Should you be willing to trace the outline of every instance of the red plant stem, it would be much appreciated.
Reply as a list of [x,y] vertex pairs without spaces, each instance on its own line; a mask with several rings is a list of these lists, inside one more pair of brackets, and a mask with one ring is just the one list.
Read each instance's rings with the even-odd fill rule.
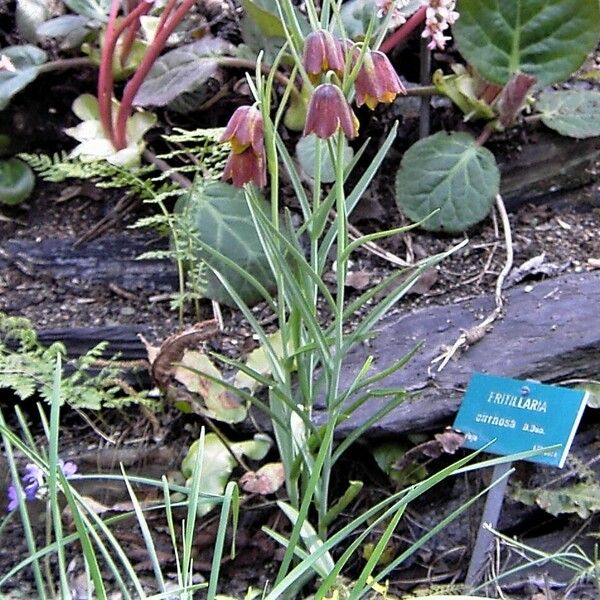
[[[121,0],[113,0],[111,12],[103,46],[98,81],[98,98],[100,119],[107,136],[116,148],[116,140],[112,117],[113,76],[112,71],[113,59],[118,39],[125,29],[137,21],[139,26],[139,17],[149,11],[153,4],[153,0],[144,0],[117,25],[115,20]],[[116,11],[113,17],[113,8],[116,4]]]
[[386,53],[390,51],[402,42],[406,40],[413,31],[424,22],[426,14],[427,7],[423,6],[416,11],[402,26],[392,33],[389,37],[384,40],[379,49],[381,51]]
[[[116,46],[115,25],[120,6],[120,0],[112,0],[104,41],[99,69],[97,95],[98,99],[99,117],[106,136],[114,143],[114,139],[112,117],[112,106],[111,104],[113,87],[112,66],[112,59],[114,52],[114,46]],[[112,49],[110,47],[113,40]]]
[[[140,17],[137,17],[130,25],[128,29],[122,45],[120,60],[121,67],[124,68],[127,63],[138,31],[140,27]],[[138,4],[136,0],[128,0],[127,5],[128,13],[133,12]],[[148,5],[148,9],[141,14],[146,14],[152,5]],[[142,0],[144,4],[146,3]]]
[[126,134],[126,129],[127,121],[130,115],[134,99],[136,94],[152,66],[158,57],[172,32],[175,28],[183,19],[190,8],[196,0],[184,0],[181,4],[168,20],[165,20],[164,26],[160,29],[149,47],[136,71],[125,87],[115,126],[115,148],[119,151],[127,146]]
[[160,17],[159,22],[157,26],[156,31],[160,31],[173,10],[178,0],[168,0],[168,1],[163,10]]
[[493,124],[488,123],[483,130],[477,139],[475,143],[479,146],[483,146],[488,140],[492,134],[494,130]]

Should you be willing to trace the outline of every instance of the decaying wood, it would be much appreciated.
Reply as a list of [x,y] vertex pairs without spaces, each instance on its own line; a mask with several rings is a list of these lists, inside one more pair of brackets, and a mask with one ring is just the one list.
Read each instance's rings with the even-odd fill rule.
[[[375,356],[373,372],[388,368],[419,342],[424,345],[406,367],[379,383],[384,388],[401,388],[418,394],[416,399],[406,401],[391,412],[370,429],[370,436],[386,435],[441,427],[451,422],[472,372],[485,372],[519,378],[530,378],[549,383],[576,377],[597,377],[600,372],[600,272],[564,275],[565,276],[514,288],[507,293],[505,315],[483,339],[466,350],[440,373],[430,368],[432,359],[440,353],[440,348],[453,342],[461,329],[468,330],[495,305],[493,298],[487,297],[448,306],[438,306],[388,317],[377,327],[379,334],[369,345],[356,348],[348,358],[341,382],[342,390],[348,386],[369,355]],[[382,398],[372,398],[338,427],[337,434],[343,436],[367,420],[386,401]],[[318,423],[326,419],[326,412],[317,410],[315,416]]]
[[596,178],[594,166],[600,157],[600,137],[581,140],[565,137],[546,129],[540,129],[531,134],[527,144],[523,144],[519,150],[500,160],[501,180],[501,193],[509,210],[514,210],[527,203],[541,200],[556,192],[576,189],[594,182]]
[[[506,293],[505,315],[484,338],[463,352],[457,360],[452,360],[440,374],[430,367],[431,360],[440,353],[442,347],[452,343],[461,329],[469,329],[495,305],[491,296],[446,306],[436,306],[404,314],[400,312],[385,319],[376,327],[380,334],[367,345],[360,346],[349,356],[341,384],[346,387],[369,354],[375,357],[373,371],[384,369],[421,341],[425,344],[406,367],[380,383],[383,388],[400,387],[418,395],[395,409],[369,430],[372,436],[391,435],[403,432],[440,428],[450,423],[462,397],[463,391],[472,373],[478,371],[550,382],[577,377],[597,377],[600,372],[600,272],[572,274],[531,284],[513,288]],[[39,335],[43,344],[59,340],[65,342],[71,356],[81,354],[103,339],[110,342],[107,355],[119,352],[124,360],[146,359],[147,353],[137,334],[146,332],[143,326],[86,328],[42,330]],[[339,426],[338,435],[347,434],[382,405],[384,398],[373,398]],[[326,415],[322,410],[315,410],[315,418],[322,423]]]
[[149,238],[135,237],[130,234],[123,234],[106,237],[75,247],[71,239],[48,239],[38,242],[29,240],[13,239],[0,244],[0,269],[10,265],[15,267],[27,275],[34,277],[56,279],[73,279],[95,283],[115,284],[129,290],[140,290],[156,292],[169,292],[176,288],[177,280],[176,267],[172,261],[164,259],[137,260],[137,256],[156,248],[149,245]]

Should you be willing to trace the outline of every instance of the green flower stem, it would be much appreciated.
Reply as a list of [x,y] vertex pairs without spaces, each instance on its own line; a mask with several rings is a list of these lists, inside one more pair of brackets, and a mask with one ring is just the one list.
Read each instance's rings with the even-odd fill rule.
[[[286,87],[290,86],[290,93],[297,98],[301,97],[300,91],[291,82],[289,78],[280,71],[273,68],[273,66],[267,64],[261,63],[260,67],[262,74],[269,75],[273,71],[273,76],[282,86]],[[215,63],[220,66],[225,67],[253,70],[256,68],[256,63],[252,60],[234,57],[219,57],[215,59]]]

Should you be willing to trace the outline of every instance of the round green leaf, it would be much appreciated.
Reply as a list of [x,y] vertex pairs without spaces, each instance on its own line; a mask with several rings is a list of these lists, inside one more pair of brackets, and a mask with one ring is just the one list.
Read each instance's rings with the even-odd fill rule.
[[[303,170],[309,177],[314,178],[315,174],[315,163],[316,145],[318,138],[313,134],[301,138],[296,146],[296,156]],[[321,183],[333,183],[336,177],[333,164],[327,143],[321,143]],[[343,154],[344,167],[348,166],[352,160],[354,153],[353,149],[349,146],[345,138],[343,138],[344,149]]]
[[[210,182],[196,187],[177,203],[176,210],[188,216],[191,225],[196,230],[201,241],[233,262],[268,288],[273,288],[274,283],[268,260],[256,231],[243,190],[222,182]],[[204,261],[221,274],[247,304],[252,305],[263,299],[254,286],[250,283],[224,260],[211,254],[205,250],[197,248],[197,258]],[[235,303],[219,279],[211,269],[207,269],[204,293],[209,298],[235,308]],[[261,207],[268,213],[267,202],[262,202]]]
[[396,179],[396,201],[401,211],[413,221],[421,221],[437,209],[436,213],[422,224],[423,228],[431,231],[460,232],[481,221],[488,215],[499,189],[500,174],[494,157],[490,151],[478,145],[472,137],[465,133],[450,133],[440,132],[415,143],[404,155]]
[[35,184],[35,177],[30,167],[25,163],[18,159],[14,158],[0,162],[0,203],[11,206],[18,205],[30,196]]
[[545,92],[540,97],[536,108],[540,111],[543,123],[548,127],[557,131],[563,135],[578,138],[600,136],[600,92],[589,90],[561,90]]
[[600,27],[600,9],[598,0],[459,0],[458,7],[460,17],[452,29],[461,54],[489,81],[499,84],[506,84],[514,73],[521,72],[537,77],[539,88],[565,79],[580,66],[598,42]]

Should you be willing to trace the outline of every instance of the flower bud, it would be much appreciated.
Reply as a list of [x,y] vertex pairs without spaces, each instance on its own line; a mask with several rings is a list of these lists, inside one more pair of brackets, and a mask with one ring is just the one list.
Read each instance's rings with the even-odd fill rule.
[[326,139],[332,136],[341,128],[344,132],[347,138],[352,139],[357,136],[359,124],[357,119],[342,92],[340,88],[332,84],[322,84],[315,89],[309,103],[304,131],[304,136],[313,133],[321,139]]

